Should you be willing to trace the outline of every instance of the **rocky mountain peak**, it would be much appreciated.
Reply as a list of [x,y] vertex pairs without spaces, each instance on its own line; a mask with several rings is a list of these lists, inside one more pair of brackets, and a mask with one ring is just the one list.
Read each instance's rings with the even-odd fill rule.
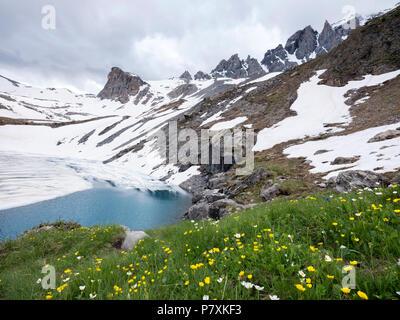
[[188,82],[192,80],[193,80],[193,79],[190,73],[186,70],[179,78]]
[[210,75],[203,72],[204,71],[199,71],[194,75],[194,79],[197,80],[210,80],[211,78],[211,76]]
[[267,68],[268,72],[280,72],[291,68],[297,66],[297,62],[290,62],[288,58],[288,53],[281,44],[279,46],[274,49],[270,50],[269,50],[265,53],[264,58],[261,62],[262,64],[263,65]]
[[314,30],[311,26],[308,26],[302,30],[298,31],[289,38],[285,46],[286,51],[290,54],[295,54],[297,59],[301,60],[305,59],[307,62],[310,58],[310,57],[315,50],[317,46],[317,40],[318,32]]
[[140,91],[140,87],[148,84],[139,77],[128,72],[125,72],[121,69],[117,67],[113,67],[108,75],[108,80],[105,86],[102,91],[97,96],[102,99],[115,99],[125,103],[129,101],[129,96],[134,96]]
[[257,76],[261,76],[265,74],[265,72],[261,65],[260,64],[257,59],[250,57],[250,55],[249,55],[246,60],[245,62],[247,66],[247,76],[250,77]]
[[265,74],[265,73],[258,61],[255,58],[247,57],[246,61],[240,59],[238,54],[235,54],[228,60],[223,59],[211,73],[214,78],[218,78],[225,77],[236,79],[240,78],[253,77],[251,76],[261,75]]
[[334,48],[338,45],[343,41],[341,34],[337,32],[332,28],[331,24],[327,21],[326,21],[324,25],[324,27],[318,38],[318,47],[316,50],[317,57],[318,56],[328,52]]

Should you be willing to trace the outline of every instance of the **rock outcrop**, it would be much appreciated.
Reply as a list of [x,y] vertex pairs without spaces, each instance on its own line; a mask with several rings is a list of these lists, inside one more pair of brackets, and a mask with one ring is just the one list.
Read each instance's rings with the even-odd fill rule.
[[[331,51],[347,38],[352,30],[348,25],[347,19],[332,25],[326,20],[323,30],[319,33],[310,26],[296,32],[287,41],[285,47],[281,44],[274,49],[268,50],[265,54],[261,64],[270,72],[283,72],[291,69],[302,63],[306,62],[316,57]],[[351,21],[357,29],[360,25],[360,16]]]
[[188,71],[185,71],[179,78],[188,82],[189,82],[194,79],[192,77],[191,75]]
[[261,62],[262,66],[263,65],[267,68],[269,72],[281,72],[295,67],[299,64],[295,63],[297,62],[289,61],[288,53],[281,44],[279,46],[274,49],[270,50],[268,50],[265,54],[263,59]]
[[380,133],[376,135],[367,142],[370,143],[379,142],[396,138],[400,136],[400,130],[396,129],[398,130],[390,130]]
[[331,165],[338,165],[351,164],[357,162],[360,158],[360,156],[356,156],[354,157],[338,157],[334,159],[335,160],[331,162]]
[[314,30],[311,26],[308,26],[302,30],[298,31],[289,38],[285,46],[285,50],[290,54],[295,55],[297,59],[307,61],[311,59],[314,52],[317,47],[317,40],[318,32]]
[[379,174],[369,171],[354,170],[356,171],[350,171],[342,172],[336,177],[330,178],[328,182],[328,186],[335,189],[339,192],[343,193],[348,192],[354,189],[374,188],[383,186],[387,186],[390,184],[385,177]]
[[272,180],[269,180],[263,187],[260,193],[260,197],[265,201],[267,202],[273,200],[273,199],[281,194],[281,189],[279,185],[278,184],[274,184]]
[[208,74],[205,73],[201,71],[199,71],[194,75],[194,79],[197,80],[210,80],[212,77]]
[[261,76],[265,74],[265,72],[257,60],[248,56],[246,61],[239,58],[238,54],[234,54],[229,60],[222,60],[211,73],[212,77],[217,78],[223,78],[223,77],[236,79],[243,78]]
[[393,178],[391,182],[393,183],[391,184],[400,184],[400,173],[398,174]]
[[105,86],[102,91],[97,96],[102,99],[107,99],[118,100],[122,103],[127,103],[130,96],[135,96],[140,90],[143,85],[148,85],[139,77],[130,73],[122,71],[119,67],[113,67],[108,75],[108,80]]
[[338,32],[334,30],[327,20],[326,22],[323,29],[318,38],[318,46],[316,49],[316,55],[319,56],[328,52],[334,48],[338,45],[343,41],[342,35]]

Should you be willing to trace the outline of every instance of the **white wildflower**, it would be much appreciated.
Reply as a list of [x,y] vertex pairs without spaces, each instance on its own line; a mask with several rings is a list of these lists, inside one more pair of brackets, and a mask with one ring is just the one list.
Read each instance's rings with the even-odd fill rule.
[[252,283],[243,281],[241,282],[240,282],[242,286],[243,286],[247,289],[249,289],[253,288],[254,285]]
[[270,300],[275,300],[276,301],[281,299],[276,295],[269,295]]

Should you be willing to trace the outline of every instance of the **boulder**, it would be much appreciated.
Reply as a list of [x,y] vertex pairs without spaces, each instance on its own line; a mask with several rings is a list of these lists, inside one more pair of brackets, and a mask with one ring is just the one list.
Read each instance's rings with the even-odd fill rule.
[[329,179],[328,183],[329,187],[333,188],[342,193],[348,192],[354,189],[372,188],[389,185],[389,183],[385,177],[379,174],[369,171],[353,170],[355,171],[350,171],[342,172],[336,177]]
[[396,175],[392,180],[392,184],[400,184],[400,173]]
[[226,181],[225,175],[222,173],[218,174],[216,174],[211,178],[209,179],[208,184],[208,188],[213,189],[211,190],[217,189],[221,189],[225,187]]
[[208,181],[208,177],[204,175],[196,175],[191,177],[187,180],[179,185],[182,189],[190,193],[194,194],[203,192],[207,187]]
[[267,202],[272,200],[272,199],[281,194],[281,190],[279,185],[272,182],[272,180],[270,180],[264,185],[260,193],[260,197],[265,201]]
[[331,165],[336,165],[351,164],[357,162],[360,158],[360,156],[357,156],[353,157],[337,157],[332,163],[331,161]]
[[399,137],[400,137],[400,130],[389,130],[384,132],[383,132],[376,135],[367,142],[370,143],[379,142],[392,139]]
[[131,251],[139,241],[149,236],[145,232],[141,231],[133,231],[127,227],[124,226],[125,234],[126,234],[121,246],[121,249],[125,251]]
[[210,206],[208,203],[202,201],[196,204],[189,208],[189,211],[185,214],[185,218],[191,220],[204,220],[209,218],[209,214]]
[[251,175],[246,178],[243,182],[249,185],[254,185],[266,180],[267,179],[271,177],[272,177],[272,175],[267,169],[263,168],[257,168]]
[[226,216],[232,212],[232,210],[242,210],[245,208],[244,207],[233,200],[229,199],[222,199],[217,201],[216,201],[210,205],[209,213],[209,217],[216,220],[220,219]]
[[214,190],[206,189],[206,190],[199,192],[194,193],[192,199],[192,203],[194,203],[194,204],[201,201],[204,201],[208,203],[212,203],[219,200],[227,198],[227,195],[224,194],[220,192],[219,191],[218,189]]

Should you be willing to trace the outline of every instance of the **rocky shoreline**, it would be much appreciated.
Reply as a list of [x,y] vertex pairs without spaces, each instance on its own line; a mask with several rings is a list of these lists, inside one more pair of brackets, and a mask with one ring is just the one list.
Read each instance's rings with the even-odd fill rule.
[[[259,195],[263,202],[273,201],[276,197],[288,195],[285,190],[281,188],[280,184],[271,179],[272,175],[266,168],[258,168],[250,175],[244,179],[233,184],[233,186],[227,187],[226,180],[226,174],[223,172],[212,174],[203,173],[192,177],[180,185],[181,188],[192,194],[192,205],[182,218],[189,220],[203,220],[210,219],[219,220],[227,216],[236,211],[244,210],[253,207],[258,203],[238,203],[235,198],[250,187],[262,183],[263,185]],[[339,173],[337,177],[330,178],[327,183],[317,185],[321,188],[341,193],[347,193],[355,189],[386,187],[392,184],[396,184],[400,183],[400,174],[395,175],[391,181],[383,175],[375,173],[371,171],[351,170]]]

